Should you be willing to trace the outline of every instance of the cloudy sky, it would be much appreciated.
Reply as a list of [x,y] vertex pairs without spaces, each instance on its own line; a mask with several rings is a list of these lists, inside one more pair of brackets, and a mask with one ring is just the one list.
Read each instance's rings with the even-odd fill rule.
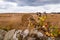
[[0,0],[0,12],[60,12],[60,0]]

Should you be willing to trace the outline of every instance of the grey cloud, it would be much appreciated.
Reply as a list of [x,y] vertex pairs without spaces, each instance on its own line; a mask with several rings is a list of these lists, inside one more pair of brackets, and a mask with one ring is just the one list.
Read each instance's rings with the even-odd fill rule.
[[56,4],[60,3],[60,0],[4,0],[6,1],[13,2],[17,2],[19,6],[37,6],[49,4]]

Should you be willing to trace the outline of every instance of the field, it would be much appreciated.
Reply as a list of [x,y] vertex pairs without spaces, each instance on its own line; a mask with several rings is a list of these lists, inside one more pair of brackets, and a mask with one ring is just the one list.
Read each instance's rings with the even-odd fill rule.
[[[15,37],[15,40],[18,37],[18,39],[20,40],[21,37],[22,40],[29,39],[32,38],[32,40],[33,40],[33,38],[36,38],[37,40],[40,40],[41,39],[41,40],[50,40],[51,39],[51,40],[60,40],[60,14],[59,13],[55,13],[55,14],[54,13],[0,13],[0,31],[1,32],[0,35],[1,35],[1,37],[4,37],[2,39],[7,40],[7,39],[13,39],[13,37]],[[12,35],[12,37],[11,38],[8,37]],[[25,33],[25,38],[23,38]],[[6,32],[4,33],[4,32]],[[6,34],[5,33],[6,33]],[[23,34],[23,35],[22,34]],[[42,35],[42,36],[41,36]],[[0,39],[1,39],[1,38]]]
[[[36,19],[38,19],[36,14],[35,13],[31,13],[27,14],[28,13],[24,14],[26,13],[2,13],[4,14],[0,14],[0,29],[1,27],[4,28],[17,29],[22,29],[26,28],[29,22],[28,23],[28,18],[30,18],[30,17],[34,19],[35,19],[35,24],[38,20]],[[49,21],[51,24],[58,24],[56,25],[60,26],[60,14],[56,14],[50,13],[52,14],[47,14],[47,20],[46,18],[47,22]],[[44,15],[43,13],[42,15]]]

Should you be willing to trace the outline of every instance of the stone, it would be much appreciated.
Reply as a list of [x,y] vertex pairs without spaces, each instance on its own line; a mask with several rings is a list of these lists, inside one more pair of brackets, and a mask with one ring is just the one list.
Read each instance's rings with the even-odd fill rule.
[[29,29],[25,29],[23,32],[23,37],[24,39],[27,35],[28,37],[29,31]]
[[5,35],[4,40],[11,40],[15,32],[15,29],[8,31]]
[[22,30],[17,30],[13,36],[12,40],[21,40],[22,38],[21,39],[21,34]]
[[7,32],[8,31],[2,30],[0,28],[0,40],[3,40],[4,37]]
[[39,37],[43,37],[44,36],[42,32],[37,32],[37,36]]

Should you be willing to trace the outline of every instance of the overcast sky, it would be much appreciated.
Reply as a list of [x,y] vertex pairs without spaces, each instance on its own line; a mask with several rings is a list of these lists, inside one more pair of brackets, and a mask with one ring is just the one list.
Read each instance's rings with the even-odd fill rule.
[[60,0],[0,0],[0,12],[60,12]]

